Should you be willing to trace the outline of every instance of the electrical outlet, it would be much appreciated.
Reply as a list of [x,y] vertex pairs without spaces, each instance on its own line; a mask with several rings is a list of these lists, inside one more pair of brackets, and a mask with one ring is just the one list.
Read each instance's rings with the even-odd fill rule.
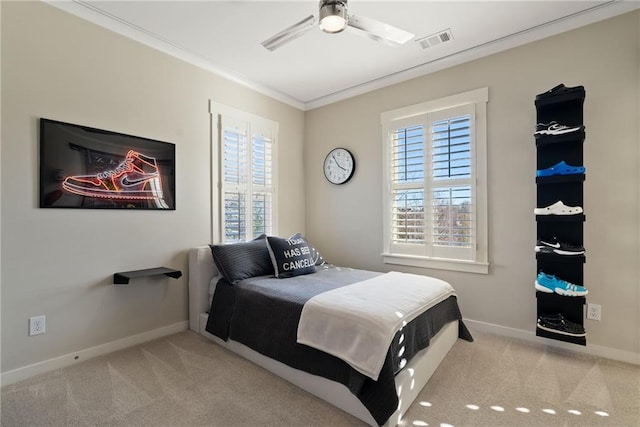
[[29,318],[29,336],[37,335],[40,334],[44,334],[46,331],[46,315],[39,315],[41,316],[36,316]]
[[589,319],[599,321],[601,320],[601,305],[588,303],[587,306],[587,319]]

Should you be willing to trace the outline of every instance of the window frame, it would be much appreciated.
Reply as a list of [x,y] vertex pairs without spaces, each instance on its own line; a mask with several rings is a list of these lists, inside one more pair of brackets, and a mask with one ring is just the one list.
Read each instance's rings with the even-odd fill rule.
[[[278,198],[277,191],[277,153],[279,126],[277,122],[221,104],[210,101],[209,106],[211,133],[211,179],[212,233],[211,240],[215,243],[231,243],[236,241],[225,241],[225,208],[224,201],[226,189],[241,188],[246,193],[245,210],[247,220],[245,228],[246,232],[245,240],[253,240],[252,213],[254,195],[269,192],[271,196],[271,229],[268,234],[277,235],[278,230],[277,215]],[[246,158],[248,172],[246,177],[247,183],[240,185],[233,185],[225,182],[224,147],[223,123],[232,123],[236,126],[246,131],[246,140],[248,154]],[[256,136],[271,140],[271,186],[266,186],[253,183],[253,144]]]
[[[487,154],[487,116],[488,88],[485,87],[381,113],[383,161],[383,246],[382,257],[384,263],[389,264],[487,274],[489,266],[488,255]],[[425,218],[427,206],[431,209],[431,195],[434,182],[430,176],[431,160],[431,125],[447,111],[468,111],[472,114],[471,175],[469,182],[474,203],[475,226],[475,245],[468,250],[459,251],[458,248],[440,248],[433,252],[434,245],[429,241],[430,232],[430,223],[425,223],[425,244],[412,247],[392,243],[392,224],[393,194],[394,186],[391,179],[392,157],[392,137],[394,130],[421,122],[426,125],[424,131],[425,136],[424,147],[425,176],[423,184],[424,192]],[[448,114],[452,119],[455,114]]]

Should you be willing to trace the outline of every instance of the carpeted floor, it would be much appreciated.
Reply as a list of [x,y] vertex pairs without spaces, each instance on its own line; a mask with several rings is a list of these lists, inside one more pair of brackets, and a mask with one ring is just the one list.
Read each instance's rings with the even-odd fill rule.
[[[363,426],[362,422],[314,397],[192,332],[184,332],[45,374],[2,388],[1,426],[5,426],[262,426]],[[408,412],[401,426],[640,426],[640,367],[602,359],[553,350],[513,339],[473,331],[475,342],[458,341]]]

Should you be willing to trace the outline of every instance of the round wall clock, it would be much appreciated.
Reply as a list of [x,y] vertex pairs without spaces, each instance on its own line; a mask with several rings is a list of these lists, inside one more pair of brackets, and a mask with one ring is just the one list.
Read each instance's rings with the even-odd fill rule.
[[355,169],[355,160],[353,154],[348,150],[344,148],[335,148],[328,153],[324,161],[324,173],[326,178],[330,183],[339,185],[347,182],[353,176]]

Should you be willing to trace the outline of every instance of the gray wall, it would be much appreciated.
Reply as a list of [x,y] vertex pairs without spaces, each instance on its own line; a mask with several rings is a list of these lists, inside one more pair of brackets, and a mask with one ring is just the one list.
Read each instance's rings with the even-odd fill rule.
[[[535,330],[535,292],[533,287],[536,271],[534,251],[536,230],[534,214],[536,153],[533,135],[535,124],[534,96],[562,82],[569,86],[584,85],[586,89],[585,118],[587,136],[584,148],[587,177],[585,184],[585,245],[587,252],[585,283],[589,290],[588,301],[602,305],[602,322],[586,321],[588,343],[611,348],[640,359],[639,210],[638,172],[640,168],[638,144],[639,90],[639,14],[635,12],[559,35],[308,112],[305,117],[306,192],[314,196],[307,198],[307,234],[330,261],[373,270],[401,270],[432,275],[450,281],[458,291],[464,317],[478,321],[531,333]],[[488,121],[489,249],[491,266],[489,275],[406,268],[382,264],[381,145],[380,116],[381,112],[485,86],[489,86]],[[342,186],[332,186],[324,179],[321,165],[326,153],[335,146],[347,147],[356,154],[357,170],[352,181]]]
[[[305,230],[304,195],[302,163],[304,113],[296,109],[108,31],[40,2],[2,2],[2,86],[1,209],[2,297],[2,373],[14,369],[187,320],[187,248],[211,242],[210,136],[208,105],[209,99],[280,122],[279,157],[279,186],[280,234],[285,235]],[[38,208],[38,119],[42,117],[75,123],[176,143],[177,159],[177,210],[169,212],[149,211],[132,212]],[[185,272],[180,280],[159,278],[134,280],[129,286],[114,286],[111,280],[114,272],[165,265]],[[27,318],[41,314],[47,315],[47,334],[27,337]]]
[[[535,123],[534,95],[560,82],[585,85],[587,90],[585,160],[588,171],[585,192],[588,301],[603,304],[603,321],[587,322],[588,342],[634,354],[640,353],[639,229],[638,130],[640,69],[638,59],[640,13],[633,13],[305,113],[170,57],[39,2],[1,2],[1,136],[0,215],[2,372],[187,320],[187,274],[181,280],[143,279],[118,287],[111,284],[112,272],[162,265],[186,270],[186,249],[209,242],[211,237],[209,99],[280,122],[279,171],[279,235],[304,231],[332,262],[377,270],[402,269],[382,264],[381,149],[380,112],[484,86],[491,90],[488,111],[490,275],[480,275],[408,268],[404,270],[441,277],[456,285],[465,317],[522,331],[533,331],[535,317],[534,262],[535,151],[532,134]],[[176,143],[177,158],[177,210],[172,212],[132,212],[37,209],[38,117],[67,121]],[[342,145],[354,151],[358,163],[355,178],[345,186],[330,186],[324,179],[321,166],[328,149]],[[47,335],[27,337],[27,317],[47,314]]]

